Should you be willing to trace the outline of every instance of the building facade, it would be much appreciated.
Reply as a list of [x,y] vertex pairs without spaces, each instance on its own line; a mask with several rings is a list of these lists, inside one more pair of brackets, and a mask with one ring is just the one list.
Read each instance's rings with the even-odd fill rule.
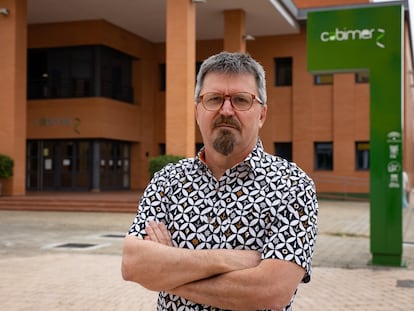
[[[0,37],[11,43],[0,47],[0,152],[11,156],[15,162],[14,177],[3,182],[5,194],[20,195],[28,191],[93,191],[143,189],[149,180],[148,163],[150,157],[166,153],[192,157],[203,142],[194,122],[193,91],[196,71],[202,60],[223,50],[248,52],[264,66],[267,75],[268,117],[260,135],[266,150],[295,162],[313,177],[320,193],[369,193],[370,114],[369,107],[370,93],[369,72],[353,72],[324,75],[313,75],[307,71],[306,56],[306,18],[301,18],[299,13],[308,8],[325,8],[335,5],[348,6],[373,5],[368,1],[278,1],[285,9],[277,13],[289,11],[294,19],[293,30],[275,34],[254,34],[254,40],[247,40],[248,18],[261,20],[245,7],[232,6],[220,12],[223,24],[223,35],[215,38],[200,38],[196,33],[197,6],[215,8],[215,1],[199,4],[189,0],[167,0],[157,22],[165,24],[165,40],[151,40],[103,17],[80,20],[64,20],[29,23],[34,1],[0,0],[0,8],[7,8],[8,14],[0,15]],[[412,56],[408,10],[406,10],[404,41],[404,169],[414,178],[413,109],[412,82]],[[124,7],[118,15],[127,14],[128,8]]]

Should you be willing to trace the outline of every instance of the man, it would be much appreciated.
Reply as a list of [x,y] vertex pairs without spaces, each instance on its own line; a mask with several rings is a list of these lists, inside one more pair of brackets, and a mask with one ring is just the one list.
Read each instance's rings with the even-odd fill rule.
[[317,201],[313,182],[301,169],[281,158],[265,153],[259,138],[259,130],[263,125],[267,114],[265,75],[263,67],[246,54],[221,52],[204,61],[198,74],[195,92],[195,117],[203,138],[204,147],[195,158],[181,160],[178,164],[169,164],[156,174],[146,189],[140,201],[137,215],[124,242],[122,273],[125,280],[136,282],[151,290],[160,291],[157,310],[290,310],[299,282],[309,282],[311,273],[311,262],[317,230]]

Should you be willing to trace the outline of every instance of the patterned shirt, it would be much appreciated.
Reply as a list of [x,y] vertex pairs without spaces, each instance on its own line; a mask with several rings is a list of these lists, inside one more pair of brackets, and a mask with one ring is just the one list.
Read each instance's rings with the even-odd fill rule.
[[[169,164],[155,175],[145,190],[139,204],[138,212],[128,233],[142,238],[146,235],[145,227],[149,220],[164,222],[171,234],[174,247],[193,249],[243,249],[256,250],[261,253],[262,259],[278,259],[293,262],[304,268],[306,272],[301,282],[309,282],[311,274],[311,261],[317,233],[317,221],[318,205],[313,181],[298,166],[279,157],[268,154],[264,150],[259,139],[257,145],[245,160],[227,171],[218,181],[202,160],[203,150],[194,158],[185,159],[175,164]],[[198,304],[183,298],[160,291],[157,311],[174,310],[222,310],[218,308]],[[294,295],[290,303],[284,310],[290,310]]]

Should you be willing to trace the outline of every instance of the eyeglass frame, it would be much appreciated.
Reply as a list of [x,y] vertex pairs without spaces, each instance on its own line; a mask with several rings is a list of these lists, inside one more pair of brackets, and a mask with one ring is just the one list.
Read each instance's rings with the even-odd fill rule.
[[[226,94],[212,92],[208,92],[199,96],[199,102],[201,102],[202,106],[208,111],[217,111],[221,109],[227,98],[230,102],[232,107],[237,111],[246,111],[250,110],[253,105],[254,101],[257,101],[260,105],[264,106],[264,104],[262,100],[254,94],[253,94],[249,92],[237,92],[225,95]],[[251,97],[251,102],[250,106],[246,109],[241,110],[234,106],[232,101],[232,97],[238,94],[249,94]],[[208,109],[205,105],[203,99],[206,94],[213,94],[221,96],[223,100],[220,106],[219,105],[217,109]]]

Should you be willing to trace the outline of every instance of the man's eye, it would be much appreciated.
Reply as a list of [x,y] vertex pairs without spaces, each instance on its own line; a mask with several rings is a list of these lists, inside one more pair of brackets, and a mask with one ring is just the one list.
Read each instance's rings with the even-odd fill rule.
[[238,96],[233,96],[232,100],[234,103],[243,104],[248,104],[250,99],[245,96],[241,96],[237,95]]
[[221,103],[222,101],[222,97],[217,95],[218,96],[212,96],[207,99],[209,102],[217,102]]

